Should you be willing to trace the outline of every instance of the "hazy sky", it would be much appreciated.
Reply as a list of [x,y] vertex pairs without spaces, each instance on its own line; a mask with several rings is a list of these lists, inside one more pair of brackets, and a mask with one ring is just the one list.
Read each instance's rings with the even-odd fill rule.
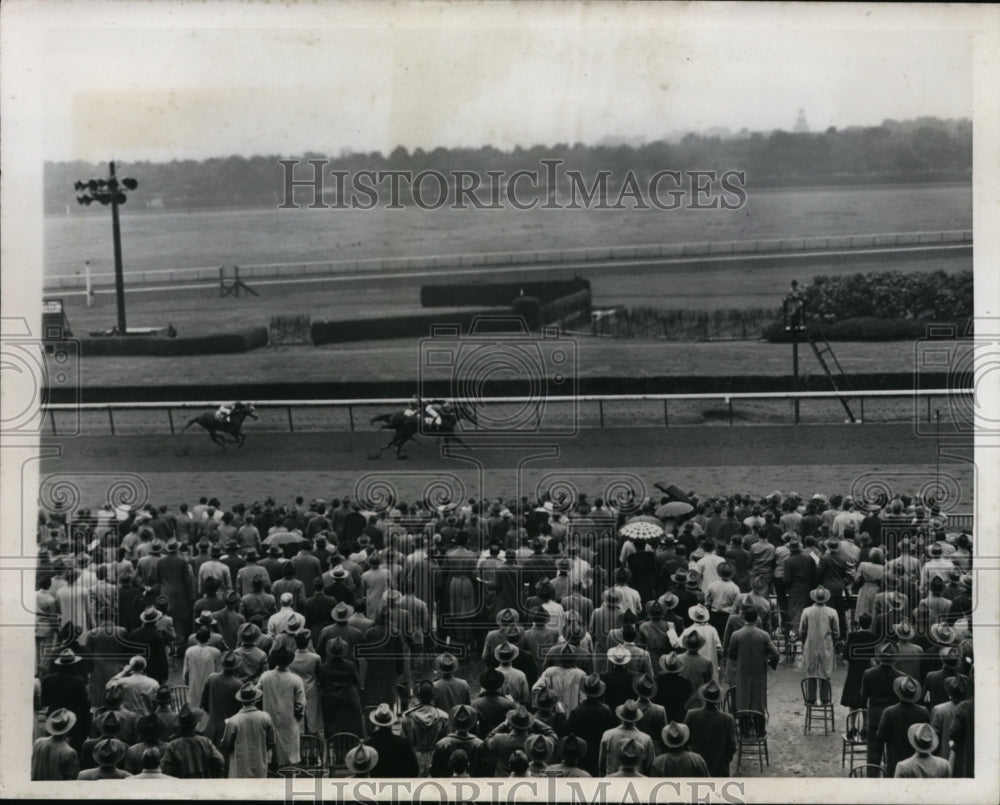
[[498,147],[617,138],[653,140],[675,130],[792,128],[799,108],[804,108],[811,129],[879,124],[884,118],[972,117],[972,52],[970,35],[922,20],[876,6],[876,17],[862,8],[796,9],[735,7],[580,5],[465,6],[300,4],[283,10],[270,5],[189,7],[157,2],[115,7],[113,18],[102,13],[100,4],[78,3],[46,16],[34,50],[22,56],[38,83],[45,159],[165,159],[227,155],[329,153],[357,150],[493,144]]

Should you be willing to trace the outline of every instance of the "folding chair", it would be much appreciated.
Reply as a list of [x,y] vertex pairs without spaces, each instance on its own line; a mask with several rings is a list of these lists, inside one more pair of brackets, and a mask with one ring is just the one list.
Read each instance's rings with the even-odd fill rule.
[[185,685],[170,686],[170,704],[171,710],[175,713],[179,712],[188,701],[189,687]]
[[800,687],[805,708],[805,716],[804,733],[811,731],[813,719],[822,720],[825,735],[835,730],[834,707],[832,700],[832,688],[829,681],[825,677],[809,676],[801,680]]
[[326,749],[322,738],[314,735],[300,735],[299,741],[300,759],[298,766],[312,776],[324,776],[325,770]]
[[349,772],[346,763],[346,754],[361,742],[361,738],[352,733],[346,732],[333,734],[327,745],[327,766],[331,776],[336,777],[346,776]]
[[849,777],[854,778],[881,778],[885,777],[885,770],[881,765],[867,764],[863,764],[851,769]]
[[769,766],[769,761],[766,730],[766,720],[764,714],[758,711],[746,710],[736,711],[735,718],[738,748],[737,755],[737,774],[739,773],[742,760],[744,756],[758,758],[759,768],[763,772],[765,762]]
[[853,771],[855,764],[855,754],[859,753],[865,756],[867,744],[867,709],[854,709],[847,715],[845,731],[842,735],[842,769],[846,764],[847,756],[851,757],[849,769]]

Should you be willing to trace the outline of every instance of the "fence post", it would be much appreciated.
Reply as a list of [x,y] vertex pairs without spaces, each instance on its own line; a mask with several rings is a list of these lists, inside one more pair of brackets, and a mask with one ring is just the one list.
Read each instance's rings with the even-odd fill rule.
[[173,419],[172,414],[172,408],[167,408],[168,417],[169,421],[171,435],[175,435],[175,428]]
[[931,397],[929,395],[926,397],[927,421],[929,424],[931,421]]
[[291,406],[286,406],[287,417],[289,426],[290,432],[294,432],[294,427],[292,415],[292,410]]
[[604,427],[604,411],[603,400],[598,400],[599,408],[600,427],[603,429]]
[[109,422],[111,431],[111,435],[115,435],[115,429],[113,415],[113,410],[111,406],[108,407]]
[[731,397],[727,397],[726,400],[728,407],[729,423],[731,427],[733,424],[733,406]]
[[353,432],[355,429],[353,413],[353,406],[348,404],[348,412],[349,416],[350,430]]
[[865,397],[863,396],[859,398],[860,402],[860,421],[863,423],[865,420],[865,414],[864,409]]
[[664,423],[665,427],[669,427],[668,408],[668,401],[664,398],[663,403]]

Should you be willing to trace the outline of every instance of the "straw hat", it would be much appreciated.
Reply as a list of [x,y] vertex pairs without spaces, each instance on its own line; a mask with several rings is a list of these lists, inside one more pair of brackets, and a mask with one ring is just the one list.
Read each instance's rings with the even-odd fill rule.
[[377,727],[390,727],[395,723],[397,719],[388,704],[383,702],[374,710],[369,715],[369,720]]
[[45,728],[48,733],[53,736],[63,735],[73,729],[77,720],[76,714],[65,708],[59,708],[49,714],[45,722]]
[[696,623],[707,623],[710,617],[707,609],[700,603],[688,608],[688,615],[690,619]]
[[810,598],[816,603],[825,603],[829,601],[831,596],[830,591],[822,585],[821,585],[810,592]]
[[379,758],[378,751],[362,742],[347,753],[345,757],[345,764],[352,773],[357,774],[368,773],[377,765]]
[[626,665],[631,661],[632,655],[630,651],[619,644],[608,650],[608,658],[611,663],[618,666],[622,666]]

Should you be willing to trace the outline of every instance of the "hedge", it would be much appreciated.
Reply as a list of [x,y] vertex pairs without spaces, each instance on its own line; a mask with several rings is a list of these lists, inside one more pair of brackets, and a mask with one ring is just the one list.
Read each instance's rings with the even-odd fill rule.
[[268,329],[264,327],[254,327],[227,333],[220,333],[194,337],[140,337],[136,336],[120,337],[80,338],[81,357],[112,356],[176,356],[241,353],[266,346],[268,342]]
[[[457,326],[460,333],[467,335],[475,319],[481,317],[492,318],[512,314],[510,309],[485,308],[446,313],[431,313],[370,319],[329,321],[319,320],[312,323],[311,336],[314,345],[357,341],[420,337],[431,337],[432,326]],[[511,332],[511,327],[498,329],[496,323],[491,323],[492,331]]]
[[589,280],[579,277],[569,280],[550,280],[527,282],[447,284],[427,285],[421,287],[421,307],[506,306],[512,305],[514,299],[522,295],[536,298],[544,305],[571,294],[591,287]]
[[826,322],[863,317],[920,321],[931,320],[949,320],[973,316],[973,274],[972,270],[951,273],[940,271],[905,273],[896,271],[834,276],[817,276],[810,285],[803,288],[806,310],[810,317]]
[[[931,332],[936,340],[946,340],[949,327],[955,339],[970,335],[970,319],[955,319],[944,321],[885,319],[874,317],[853,317],[830,323],[810,323],[807,328],[811,337],[833,341],[884,341],[913,340],[928,338]],[[782,322],[778,321],[766,328],[763,335],[767,341],[787,343],[792,342],[792,334],[785,330]],[[933,326],[934,331],[927,330]]]

